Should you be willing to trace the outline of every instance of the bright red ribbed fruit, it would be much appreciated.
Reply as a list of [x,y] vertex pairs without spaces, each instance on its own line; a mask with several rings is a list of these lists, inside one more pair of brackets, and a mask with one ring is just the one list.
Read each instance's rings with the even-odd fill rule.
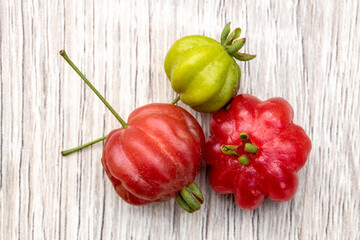
[[149,104],[133,111],[128,118],[127,127],[114,130],[107,135],[102,157],[102,164],[118,195],[127,202],[134,205],[141,205],[156,201],[165,201],[176,196],[183,187],[193,182],[200,169],[205,139],[203,131],[201,127],[192,115],[182,108],[171,104]]
[[266,101],[262,101],[255,97],[247,94],[241,94],[233,99],[228,110],[219,111],[212,116],[210,127],[211,135],[206,143],[204,159],[210,167],[209,180],[212,187],[217,193],[234,193],[235,199],[238,206],[244,209],[255,209],[261,205],[265,196],[276,201],[286,201],[292,198],[296,192],[298,184],[297,171],[301,169],[305,164],[311,149],[311,142],[309,138],[301,127],[293,123],[293,109],[287,101],[281,98],[272,98]]

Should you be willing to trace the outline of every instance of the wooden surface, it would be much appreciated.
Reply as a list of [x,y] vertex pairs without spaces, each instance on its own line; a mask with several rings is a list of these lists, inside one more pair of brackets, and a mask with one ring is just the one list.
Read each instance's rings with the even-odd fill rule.
[[[0,0],[0,80],[1,86],[0,239],[268,239],[360,239],[360,117],[359,113],[360,71],[360,4],[358,0],[308,1],[265,1],[259,0],[235,1],[117,1],[113,0],[97,1],[44,0],[24,1]],[[64,48],[72,59],[121,115],[126,119],[134,108],[153,102],[169,102],[176,97],[163,70],[163,61],[167,51],[176,39],[191,34],[200,34],[219,39],[222,28],[227,21],[232,21],[232,27],[240,26],[247,41],[244,51],[258,55],[256,59],[247,63],[239,63],[243,73],[240,91],[253,94],[262,99],[278,96],[286,98],[294,107],[296,123],[303,126],[313,142],[313,148],[306,166],[299,173],[299,187],[294,199],[285,203],[278,203],[268,200],[256,211],[243,211],[237,207],[232,196],[216,194],[208,185],[205,163],[197,180],[204,193],[205,201],[201,210],[193,214],[188,214],[179,208],[174,200],[140,207],[130,206],[117,197],[101,166],[102,143],[67,157],[61,157],[60,151],[99,137],[118,127],[118,122],[58,54],[59,50]],[[197,113],[180,103],[198,119],[208,137],[209,115]]]

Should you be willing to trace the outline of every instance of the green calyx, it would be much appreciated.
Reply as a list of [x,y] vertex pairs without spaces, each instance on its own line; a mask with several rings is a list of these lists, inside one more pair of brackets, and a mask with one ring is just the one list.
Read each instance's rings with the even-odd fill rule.
[[176,197],[176,200],[181,207],[186,211],[190,213],[192,213],[200,209],[201,205],[204,201],[204,198],[202,193],[200,189],[197,184],[193,182],[193,183],[190,184],[186,186],[181,189]]
[[241,145],[222,145],[220,149],[223,153],[228,155],[237,156],[237,148]]
[[248,142],[249,140],[250,139],[248,134],[244,132],[243,132],[239,134],[240,139],[244,142]]
[[257,153],[258,149],[259,148],[255,145],[250,143],[246,143],[244,149],[245,152],[252,153]]
[[225,49],[228,54],[233,57],[240,61],[248,61],[256,57],[256,55],[253,55],[244,53],[240,53],[238,52],[244,45],[246,41],[246,39],[245,38],[237,39],[240,37],[241,33],[241,29],[237,28],[230,33],[230,26],[231,22],[227,23],[222,32],[221,37],[221,44]]
[[[243,141],[238,145],[222,145],[220,148],[221,152],[227,155],[235,156],[238,157],[238,161],[243,165],[247,165],[250,161],[253,156],[258,152],[258,147],[254,144],[250,143],[250,138],[248,134],[244,132],[243,132],[239,134],[239,138]],[[240,148],[243,147],[243,151],[250,154],[250,156],[243,155],[239,156],[238,151],[239,147]]]
[[239,163],[243,164],[241,165],[245,165],[249,164],[250,160],[247,156],[240,156],[238,159]]

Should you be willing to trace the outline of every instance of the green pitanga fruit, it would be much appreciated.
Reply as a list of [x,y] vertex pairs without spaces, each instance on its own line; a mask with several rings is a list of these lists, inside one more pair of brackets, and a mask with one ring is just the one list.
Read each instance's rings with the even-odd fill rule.
[[237,94],[239,87],[241,72],[239,67],[234,58],[244,62],[252,59],[256,56],[237,52],[245,45],[245,38],[238,39],[241,33],[241,29],[237,28],[230,34],[230,23],[228,23],[223,30],[221,36],[221,43],[211,38],[199,35],[193,35],[182,38],[176,41],[170,49],[166,56],[164,65],[165,71],[171,83],[173,90],[178,93],[182,102],[188,105],[197,111],[204,112],[213,112],[218,110],[224,106],[233,97]]

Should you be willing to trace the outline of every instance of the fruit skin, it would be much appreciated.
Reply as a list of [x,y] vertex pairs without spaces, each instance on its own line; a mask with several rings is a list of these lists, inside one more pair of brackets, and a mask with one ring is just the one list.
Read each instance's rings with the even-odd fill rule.
[[170,49],[165,58],[164,68],[168,78],[170,79],[173,90],[180,95],[182,101],[197,111],[204,112],[213,112],[218,110],[222,107],[233,97],[237,94],[239,88],[241,73],[240,68],[231,55],[227,52],[225,47],[215,40],[208,37],[197,35],[192,35],[177,40]]
[[[210,166],[209,177],[210,184],[217,193],[234,193],[236,202],[241,209],[255,209],[261,205],[265,196],[276,201],[286,201],[292,198],[296,192],[298,184],[298,178],[297,173],[305,164],[311,149],[311,141],[302,128],[293,123],[293,109],[287,101],[281,98],[273,98],[263,101],[253,96],[246,94],[242,94],[235,97],[231,103],[228,110],[219,111],[212,116],[210,124],[210,131],[211,135],[206,141],[204,157],[205,162]],[[242,140],[239,136],[240,133],[247,133],[250,142],[258,147],[257,153],[246,152]],[[225,154],[221,149],[222,145],[231,146],[239,146],[233,155]],[[245,166],[239,162],[238,157],[245,156],[251,161]]]
[[183,187],[193,182],[200,169],[205,139],[203,131],[201,127],[192,115],[182,108],[169,104],[158,104],[149,104],[135,110],[130,114],[126,129],[122,128],[111,131],[106,139],[101,160],[104,168],[118,195],[127,202],[134,205],[142,205],[156,201],[165,201],[176,196]]

